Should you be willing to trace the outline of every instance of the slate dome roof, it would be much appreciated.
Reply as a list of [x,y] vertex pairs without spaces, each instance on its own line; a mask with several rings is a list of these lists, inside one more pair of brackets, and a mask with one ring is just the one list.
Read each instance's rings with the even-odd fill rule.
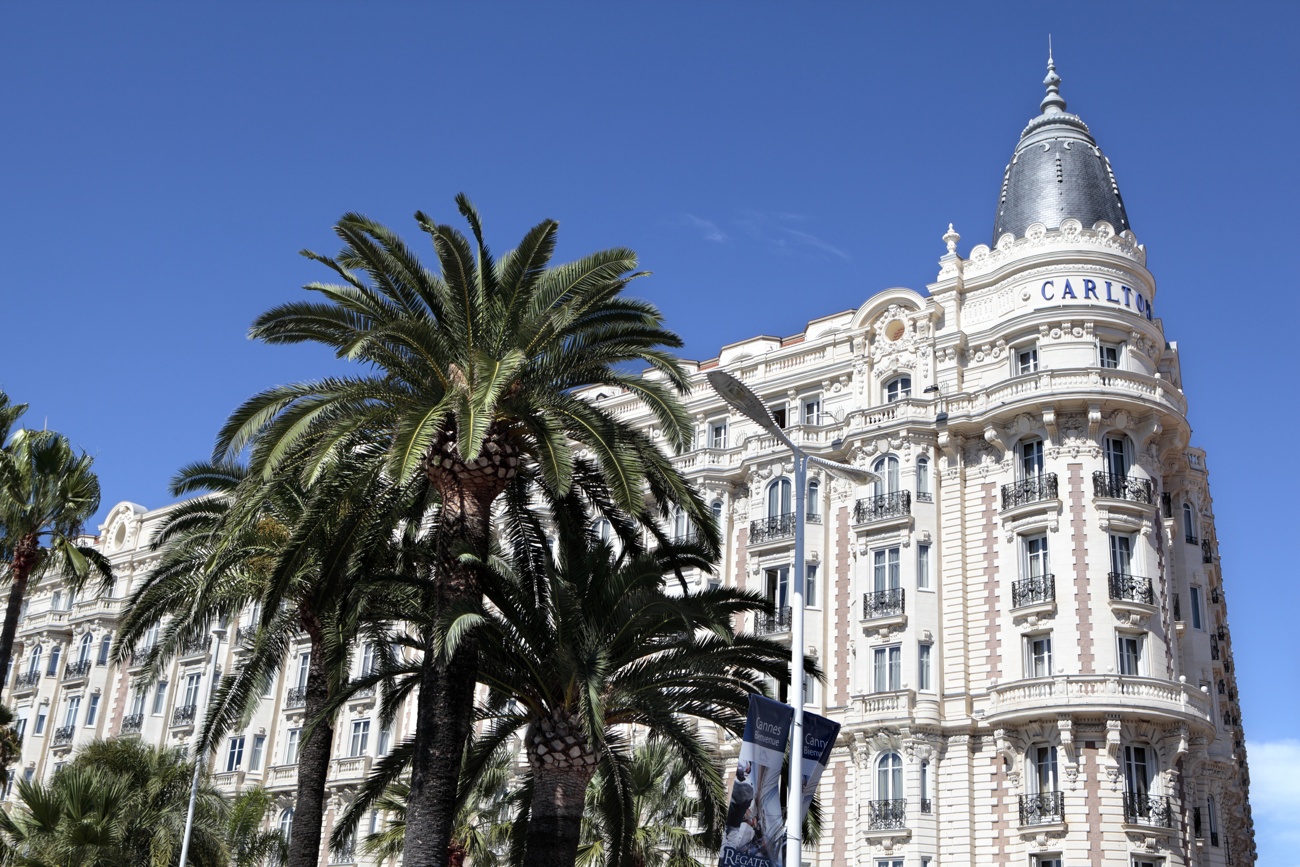
[[1048,73],[1044,81],[1047,93],[1040,105],[1041,114],[1033,119],[1024,130],[1004,176],[993,234],[993,246],[1006,232],[1022,238],[1028,226],[1037,222],[1053,230],[1069,217],[1079,220],[1086,229],[1101,219],[1109,222],[1117,233],[1130,229],[1122,199],[1109,161],[1100,150],[1085,123],[1077,115],[1066,113],[1066,102],[1059,92],[1060,78],[1049,55]]

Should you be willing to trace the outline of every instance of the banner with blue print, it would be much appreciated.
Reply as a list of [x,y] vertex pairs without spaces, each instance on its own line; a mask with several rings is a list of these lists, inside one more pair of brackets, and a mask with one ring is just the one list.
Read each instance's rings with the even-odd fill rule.
[[779,867],[783,863],[785,830],[780,781],[794,711],[788,705],[751,693],[747,719],[726,815],[719,867]]
[[804,743],[802,761],[802,795],[800,817],[800,826],[806,818],[821,777],[828,763],[841,727],[838,723],[816,714],[804,711],[802,727]]

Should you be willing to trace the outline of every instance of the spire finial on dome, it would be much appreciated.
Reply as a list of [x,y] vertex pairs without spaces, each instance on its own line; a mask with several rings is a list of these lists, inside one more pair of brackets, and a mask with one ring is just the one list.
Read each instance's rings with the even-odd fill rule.
[[1066,100],[1060,95],[1059,88],[1061,79],[1056,70],[1052,53],[1051,38],[1049,33],[1049,46],[1048,73],[1043,82],[1048,92],[1040,104],[1040,109],[1043,114],[1051,114],[1065,112],[1066,108]]

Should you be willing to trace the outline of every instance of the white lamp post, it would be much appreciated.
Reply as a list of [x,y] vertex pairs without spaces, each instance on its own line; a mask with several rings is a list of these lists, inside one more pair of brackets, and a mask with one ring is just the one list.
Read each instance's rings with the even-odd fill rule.
[[[182,847],[177,867],[186,867],[195,811],[202,766],[204,757],[197,748],[202,724],[195,709],[195,766],[183,835]],[[213,633],[214,637],[213,652],[210,680],[207,693],[209,701],[204,705],[205,709],[210,705],[211,698],[216,688],[216,680],[219,667],[219,650],[227,628],[219,623]]]
[[805,657],[804,636],[804,587],[806,580],[805,547],[805,505],[807,466],[811,463],[838,477],[865,484],[879,480],[876,474],[859,468],[807,454],[792,441],[775,421],[765,403],[750,389],[731,375],[721,370],[713,370],[706,375],[710,384],[727,403],[772,435],[791,450],[794,459],[795,515],[794,579],[792,583],[791,612],[791,666],[789,698],[793,711],[791,738],[790,771],[786,808],[787,818],[785,867],[801,867],[802,851],[802,831],[800,819],[802,791],[800,786],[803,743],[803,677]]

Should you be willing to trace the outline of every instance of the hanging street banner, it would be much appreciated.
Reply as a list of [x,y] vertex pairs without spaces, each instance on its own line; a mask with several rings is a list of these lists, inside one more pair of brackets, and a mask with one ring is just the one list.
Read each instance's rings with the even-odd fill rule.
[[802,776],[802,795],[800,817],[800,827],[806,818],[821,777],[830,759],[841,725],[824,717],[804,711],[802,728],[804,741],[801,772]]
[[792,723],[793,709],[788,705],[751,693],[747,720],[726,816],[719,863],[720,867],[779,867],[783,863],[785,834],[780,779]]

